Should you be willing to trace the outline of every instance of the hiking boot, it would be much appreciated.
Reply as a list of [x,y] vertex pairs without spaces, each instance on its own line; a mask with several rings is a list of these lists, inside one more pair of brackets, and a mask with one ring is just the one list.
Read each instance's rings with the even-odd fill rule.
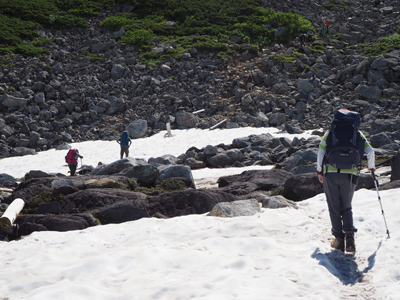
[[346,246],[346,252],[350,252],[354,253],[356,249],[355,250],[355,246],[354,233],[347,233],[345,234]]
[[339,250],[343,252],[344,252],[344,238],[336,237],[335,238],[331,243],[331,247]]

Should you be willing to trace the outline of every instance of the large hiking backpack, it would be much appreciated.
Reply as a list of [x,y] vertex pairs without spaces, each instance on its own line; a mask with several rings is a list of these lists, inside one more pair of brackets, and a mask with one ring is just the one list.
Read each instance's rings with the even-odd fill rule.
[[69,149],[69,150],[66,156],[65,157],[65,162],[68,163],[73,163],[77,164],[77,160],[75,159],[76,153],[76,149]]
[[361,136],[359,129],[361,122],[360,115],[356,112],[351,111],[344,109],[339,109],[334,115],[334,119],[331,124],[331,128],[326,141],[326,152],[324,160],[325,163],[329,164],[338,169],[351,169],[357,167],[363,158],[365,141]]
[[120,145],[127,146],[128,146],[129,142],[129,138],[128,133],[127,131],[123,131],[122,133],[121,142],[120,140]]

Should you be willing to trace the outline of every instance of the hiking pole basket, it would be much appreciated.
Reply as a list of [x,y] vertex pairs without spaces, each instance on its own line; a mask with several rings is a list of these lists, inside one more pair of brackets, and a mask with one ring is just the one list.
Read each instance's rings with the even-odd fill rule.
[[372,175],[374,182],[378,197],[378,199],[381,209],[382,214],[386,228],[386,232],[389,238],[390,238],[390,236],[386,220],[384,212],[382,205],[381,200],[378,189],[378,181],[373,170],[371,170]]

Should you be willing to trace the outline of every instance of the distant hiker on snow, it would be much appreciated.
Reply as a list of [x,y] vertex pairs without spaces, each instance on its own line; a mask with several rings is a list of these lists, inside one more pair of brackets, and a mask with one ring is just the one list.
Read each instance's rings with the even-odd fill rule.
[[69,150],[66,156],[65,157],[65,162],[67,163],[70,170],[70,176],[75,176],[75,173],[77,168],[78,162],[78,158],[82,158],[84,157],[80,155],[78,150],[76,149],[69,149]]
[[321,140],[319,147],[317,162],[317,174],[319,180],[323,185],[328,205],[332,228],[332,233],[335,237],[330,246],[343,251],[355,253],[354,233],[358,230],[353,226],[352,204],[352,200],[359,176],[358,166],[362,159],[365,151],[368,161],[368,169],[375,170],[375,160],[374,151],[365,137],[359,130],[361,122],[360,115],[356,112],[350,111],[346,109],[339,109],[334,115],[334,119],[329,130],[325,134]]
[[121,150],[120,151],[120,158],[122,159],[124,155],[124,153],[127,158],[129,155],[129,147],[131,146],[132,142],[130,137],[129,136],[127,131],[123,131],[122,134],[121,139],[120,137],[117,141],[120,145]]

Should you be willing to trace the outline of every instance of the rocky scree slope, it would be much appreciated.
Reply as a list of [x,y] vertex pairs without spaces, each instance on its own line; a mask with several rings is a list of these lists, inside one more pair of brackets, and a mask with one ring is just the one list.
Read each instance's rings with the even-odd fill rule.
[[[297,40],[287,45],[269,45],[257,57],[245,51],[224,61],[210,53],[200,53],[193,48],[179,60],[169,59],[151,67],[142,64],[137,49],[118,44],[113,37],[120,34],[99,28],[101,21],[118,12],[133,9],[128,6],[116,6],[112,12],[104,12],[102,17],[89,19],[92,28],[67,30],[44,29],[39,35],[52,39],[52,43],[47,47],[51,54],[39,58],[23,57],[15,55],[0,58],[3,66],[0,72],[0,90],[4,95],[0,97],[0,157],[30,154],[66,143],[100,139],[113,140],[133,121],[142,120],[138,129],[138,137],[150,135],[164,129],[166,122],[171,122],[172,128],[207,128],[225,119],[224,127],[257,126],[270,126],[279,127],[292,133],[304,130],[325,127],[336,109],[343,107],[359,111],[363,119],[363,129],[367,136],[386,133],[386,144],[395,144],[399,139],[398,125],[399,105],[400,52],[396,51],[380,56],[364,56],[358,43],[371,41],[394,33],[399,23],[400,1],[387,1],[377,7],[367,0],[352,1],[348,7],[336,1],[264,1],[264,6],[278,11],[299,13],[311,21],[316,29],[320,29],[321,19],[327,19],[332,25],[329,38],[322,38],[317,32],[317,40],[302,47]],[[249,73],[253,75],[255,85],[252,91],[245,90],[245,80]],[[232,37],[239,48],[246,49],[246,45],[236,37]],[[205,111],[195,116],[189,114],[200,109]],[[155,48],[166,47],[155,43]],[[283,30],[278,28],[276,34]]]

